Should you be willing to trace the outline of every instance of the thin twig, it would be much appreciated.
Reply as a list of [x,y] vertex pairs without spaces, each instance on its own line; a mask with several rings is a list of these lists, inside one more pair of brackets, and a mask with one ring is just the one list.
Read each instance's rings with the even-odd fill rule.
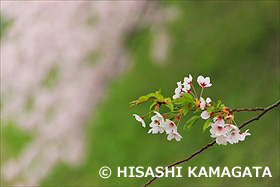
[[252,122],[256,120],[257,120],[266,113],[270,110],[276,107],[278,107],[279,103],[280,105],[280,100],[277,101],[277,102],[272,105],[268,106],[270,107],[264,108],[263,112],[262,112],[258,115],[253,118],[251,118],[251,119],[247,121],[242,123],[239,127],[239,129],[243,128],[243,127]]
[[262,107],[257,107],[255,108],[235,108],[228,111],[233,112],[249,111],[263,111],[266,109]]
[[[235,112],[250,111],[263,111],[266,109],[262,107],[256,107],[254,108],[234,108],[229,110],[229,112]],[[214,111],[217,112],[221,112],[224,110],[216,110],[218,111]],[[195,109],[195,108],[191,110],[193,111],[197,110]]]
[[[236,109],[231,109],[238,112],[241,111],[252,111],[262,110],[263,112],[247,121],[242,123],[239,127],[239,129],[243,128],[243,127],[252,122],[259,119],[259,118],[272,109],[276,107],[280,104],[280,100],[277,101],[277,102],[273,104],[266,108],[261,108],[259,107],[251,109],[251,108],[248,110],[248,108]],[[215,139],[213,142],[209,143],[194,153],[188,157],[184,159],[178,161],[174,163],[167,166],[167,168],[169,168],[182,163],[185,162],[189,161],[192,158],[199,154],[203,151],[214,145],[216,143]],[[142,186],[144,187],[148,186],[150,184],[158,178],[159,177],[153,177],[152,179]],[[165,169],[161,171],[164,172],[165,172],[166,169]]]

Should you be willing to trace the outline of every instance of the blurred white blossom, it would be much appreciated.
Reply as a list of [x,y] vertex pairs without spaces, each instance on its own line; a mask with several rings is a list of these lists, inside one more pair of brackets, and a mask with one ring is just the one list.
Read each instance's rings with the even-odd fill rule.
[[152,14],[159,14],[148,8],[158,2],[136,1],[101,2],[96,1],[62,2],[42,1],[38,2],[18,1],[3,1],[1,5],[1,15],[13,21],[2,41],[1,56],[2,67],[1,76],[1,93],[3,100],[1,111],[3,120],[11,119],[17,122],[20,128],[33,134],[33,141],[26,145],[18,157],[9,160],[2,164],[3,177],[7,180],[14,180],[23,185],[38,185],[41,181],[59,160],[73,166],[81,164],[85,147],[85,135],[83,131],[85,121],[92,112],[96,104],[102,97],[108,81],[127,67],[128,56],[123,45],[126,34],[143,22],[149,23],[154,22]]

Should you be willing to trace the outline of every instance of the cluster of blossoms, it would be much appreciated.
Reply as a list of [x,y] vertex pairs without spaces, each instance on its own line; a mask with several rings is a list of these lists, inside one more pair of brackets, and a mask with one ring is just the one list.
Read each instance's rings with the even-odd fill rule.
[[[151,119],[152,121],[149,126],[152,128],[147,132],[149,133],[156,134],[159,132],[162,134],[165,130],[166,134],[168,134],[167,138],[168,140],[172,140],[174,138],[178,141],[180,141],[182,137],[177,131],[177,127],[175,123],[172,121],[168,119],[165,120],[163,116],[159,112],[155,111],[153,112],[157,115],[154,115]],[[139,115],[133,114],[137,121],[141,122],[143,127],[144,127],[145,129],[146,125],[143,119],[144,119],[144,116],[140,117]]]
[[[173,96],[173,101],[169,98],[164,98],[159,91],[141,97],[137,100],[132,102],[130,106],[135,106],[141,103],[152,100],[153,102],[150,107],[150,112],[143,116],[133,114],[137,121],[141,122],[143,127],[147,127],[144,121],[145,116],[153,112],[156,114],[151,117],[152,122],[150,124],[151,129],[147,132],[154,134],[166,132],[168,135],[167,139],[171,141],[174,137],[178,141],[180,141],[182,137],[177,131],[177,127],[179,125],[181,117],[186,115],[189,111],[193,110],[194,113],[201,112],[199,116],[194,116],[187,121],[184,127],[190,129],[197,120],[201,118],[206,120],[203,127],[204,132],[209,127],[211,127],[210,132],[212,138],[216,138],[216,143],[219,144],[226,145],[228,141],[231,145],[240,141],[244,141],[246,136],[251,135],[247,129],[245,132],[241,132],[234,120],[234,114],[228,108],[219,101],[215,104],[208,96],[205,100],[202,96],[204,88],[213,86],[211,85],[209,77],[198,76],[197,82],[202,89],[199,98],[193,85],[193,79],[190,74],[189,77],[185,77],[183,82],[177,82],[177,87]],[[158,113],[161,105],[164,105],[170,109],[170,112],[163,114]],[[175,122],[177,122],[177,126],[176,126]]]
[[[192,93],[191,90],[192,83],[192,79],[193,79],[191,75],[189,73],[189,77],[185,77],[184,80],[183,84],[180,82],[182,81],[178,82],[177,83],[178,86],[175,90],[175,95],[173,95],[173,99],[180,98],[182,93],[188,92],[186,93]],[[210,78],[208,77],[204,78],[203,76],[199,76],[197,79],[198,84],[203,88],[205,87],[209,87],[213,85],[210,82]]]
[[[231,144],[237,143],[240,141],[244,141],[246,136],[251,135],[247,130],[244,132],[240,131],[238,127],[230,123],[226,124],[222,116],[219,116],[214,118],[214,122],[212,122],[209,124],[211,127],[210,131],[211,135],[212,138],[216,138],[216,143],[219,144],[226,145],[228,141]],[[226,120],[229,122],[230,122],[230,120]]]

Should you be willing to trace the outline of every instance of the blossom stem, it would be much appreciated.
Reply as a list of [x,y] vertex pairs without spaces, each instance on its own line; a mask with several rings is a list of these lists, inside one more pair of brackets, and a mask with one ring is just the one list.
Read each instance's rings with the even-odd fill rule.
[[234,119],[232,120],[237,127],[238,127],[238,124],[236,123]]
[[193,92],[190,92],[195,99],[196,97]]
[[171,112],[167,112],[162,115],[164,115],[174,113],[179,113],[179,111],[169,111]]
[[143,115],[144,116],[145,116],[153,112],[154,110],[151,111]]
[[180,117],[178,121],[177,126],[178,127],[179,126],[181,119],[181,111],[179,115]]
[[200,99],[202,95],[204,90],[204,86],[203,86],[201,91],[199,99]]
[[197,94],[194,86],[193,85],[192,83],[191,85],[194,91],[195,95],[196,99],[197,98]]

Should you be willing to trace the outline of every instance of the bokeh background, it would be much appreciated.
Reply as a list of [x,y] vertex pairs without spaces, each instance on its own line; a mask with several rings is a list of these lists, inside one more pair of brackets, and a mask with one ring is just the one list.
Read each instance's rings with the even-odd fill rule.
[[[213,86],[204,92],[205,97],[210,96],[215,102],[220,98],[229,108],[254,107],[265,107],[279,100],[279,1],[273,1],[137,1],[127,1],[27,2],[17,2],[1,1],[1,185],[53,186],[141,186],[151,178],[116,178],[116,166],[164,166],[186,157],[212,140],[208,132],[202,133],[203,120],[199,121],[190,131],[183,130],[183,125],[179,126],[179,131],[183,138],[180,142],[168,141],[165,135],[151,135],[133,117],[134,112],[140,115],[147,113],[149,105],[145,104],[130,108],[128,103],[142,95],[161,89],[164,96],[172,97],[177,83],[190,73],[195,78],[199,75],[210,76]],[[233,145],[221,146],[215,145],[189,162],[181,164],[185,176],[188,166],[222,167],[269,166],[273,177],[258,178],[254,177],[238,178],[187,178],[162,178],[155,181],[153,186],[279,186],[279,109],[274,109],[257,121],[247,126],[252,135],[243,142]],[[257,114],[257,112],[243,112],[235,114],[235,119],[239,124]],[[104,179],[99,176],[98,171],[104,165],[109,166],[113,173],[110,178]],[[182,124],[190,117],[189,113],[186,119],[182,119]]]

